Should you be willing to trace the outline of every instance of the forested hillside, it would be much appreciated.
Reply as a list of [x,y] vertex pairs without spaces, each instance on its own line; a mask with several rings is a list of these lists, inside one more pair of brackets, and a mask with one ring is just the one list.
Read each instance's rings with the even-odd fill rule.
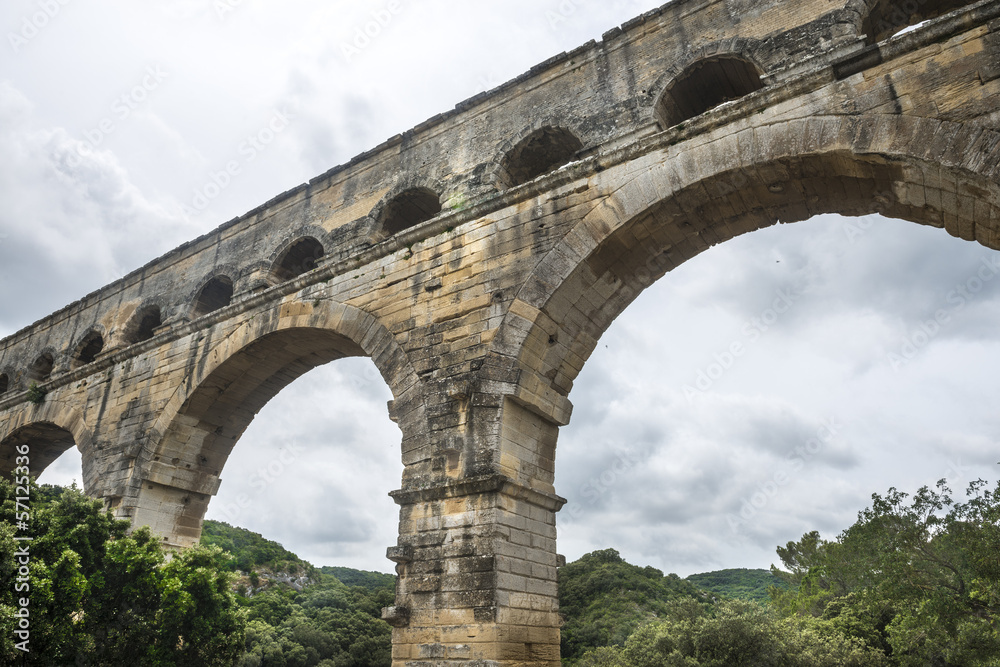
[[775,587],[786,589],[791,587],[790,582],[766,569],[728,569],[691,575],[685,579],[698,587],[721,597],[752,600],[762,602],[770,599],[769,589]]
[[380,617],[382,607],[393,605],[395,594],[395,576],[376,572],[366,572],[340,567],[316,568],[276,543],[248,530],[213,521],[205,521],[201,544],[222,546],[230,555],[227,564],[238,577],[236,581],[240,604],[245,611],[247,620],[245,650],[237,664],[243,667],[387,667],[391,662],[391,629]]

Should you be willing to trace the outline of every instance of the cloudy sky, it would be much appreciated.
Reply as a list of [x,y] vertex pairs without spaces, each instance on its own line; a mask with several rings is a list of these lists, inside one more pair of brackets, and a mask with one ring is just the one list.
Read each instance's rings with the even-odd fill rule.
[[[560,433],[556,490],[571,501],[559,517],[560,551],[572,560],[593,549],[615,547],[630,561],[683,575],[727,567],[766,567],[775,561],[774,548],[814,528],[831,537],[851,523],[873,494],[895,486],[910,492],[946,476],[959,489],[977,477],[997,479],[1000,373],[1000,255],[937,230],[892,220],[825,217],[744,236],[698,257],[654,285],[611,327],[575,385],[573,422]],[[0,67],[0,335],[10,334],[153,258],[482,90],[490,88],[657,5],[647,0],[361,1],[263,0],[6,0],[0,8],[4,55]],[[314,371],[287,389],[266,407],[236,447],[208,516],[259,531],[315,563],[392,571],[383,553],[396,539],[397,509],[385,493],[400,486],[399,432],[385,414],[389,391],[368,360],[345,360]],[[238,151],[241,143],[278,113],[290,121],[251,161]],[[215,198],[198,198],[211,174],[238,157],[242,173]],[[80,457],[71,451],[44,473],[43,481],[65,483],[80,478]],[[384,23],[367,43],[355,43],[357,31],[376,16]],[[296,458],[290,465],[275,463],[283,450]],[[264,485],[259,474],[284,467]]]

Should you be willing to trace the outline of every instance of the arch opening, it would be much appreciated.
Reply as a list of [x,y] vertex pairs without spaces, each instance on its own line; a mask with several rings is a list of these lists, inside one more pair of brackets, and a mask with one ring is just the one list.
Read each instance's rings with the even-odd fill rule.
[[381,231],[386,236],[391,236],[427,221],[438,215],[443,210],[438,194],[427,188],[414,188],[402,192],[386,204],[381,217]]
[[902,2],[887,0],[878,0],[871,8],[862,25],[862,31],[865,35],[868,44],[875,44],[927,21],[973,3],[968,0],[906,0]]
[[32,364],[29,369],[28,374],[29,380],[36,382],[42,382],[48,380],[54,369],[55,361],[52,353],[46,352],[39,356]]
[[201,290],[192,309],[192,318],[197,318],[206,315],[229,305],[233,298],[234,288],[232,279],[226,276],[218,276],[211,279]]
[[76,368],[92,363],[104,349],[104,338],[100,333],[95,331],[88,334],[77,347],[77,352],[74,356],[74,362],[73,367]]
[[324,249],[322,245],[316,238],[306,237],[296,242],[286,250],[282,254],[276,262],[272,270],[272,277],[279,282],[285,282],[293,279],[316,268],[318,262],[324,255]]
[[314,368],[345,357],[367,356],[359,346],[347,338],[324,329],[292,328],[266,334],[237,351],[211,373],[188,395],[168,426],[152,462],[154,469],[169,471],[168,476],[189,479],[188,488],[182,489],[154,484],[153,507],[171,503],[182,508],[181,516],[169,518],[170,526],[164,527],[156,509],[140,507],[137,511],[136,522],[158,526],[181,546],[193,544],[200,535],[202,522],[210,500],[219,487],[222,471],[236,443],[261,409],[284,388]]
[[75,438],[71,432],[50,422],[39,422],[16,429],[0,443],[0,473],[10,475],[15,468],[19,446],[26,445],[29,452],[29,471],[36,478],[69,449],[76,446]]
[[664,129],[677,125],[723,104],[740,98],[763,88],[762,74],[752,62],[735,55],[721,55],[696,61],[687,67],[665,90],[656,106],[656,117]]
[[[703,253],[645,290],[606,331],[570,394],[578,410],[569,426],[560,429],[556,490],[570,501],[557,516],[561,550],[571,561],[598,545],[620,549],[630,563],[688,574],[724,568],[767,568],[775,560],[773,548],[814,529],[832,536],[851,525],[874,493],[894,486],[909,493],[946,476],[957,494],[976,477],[996,480],[997,445],[987,413],[999,397],[989,381],[1000,369],[1000,338],[989,341],[988,322],[1000,322],[1000,273],[983,286],[976,282],[990,251],[908,222],[871,217],[819,216],[808,221],[754,231]],[[957,285],[981,290],[956,310]],[[942,309],[947,315],[944,325],[935,319]]]
[[361,569],[391,572],[392,564],[384,559],[385,546],[398,540],[398,509],[385,492],[398,486],[403,467],[398,446],[400,431],[386,415],[385,404],[393,395],[369,357],[349,357],[315,368],[291,383],[265,405],[244,432],[225,465],[219,490],[206,509],[205,519],[221,521],[257,532],[277,541],[310,562],[319,565],[344,565]]
[[520,142],[503,157],[501,170],[497,178],[504,188],[511,188],[528,182],[543,174],[550,172],[572,161],[583,148],[582,142],[570,131],[566,128],[547,126],[534,132]]
[[139,309],[133,316],[124,333],[124,338],[127,344],[135,344],[151,339],[155,334],[156,329],[163,325],[162,321],[161,310],[158,305],[150,305]]
[[9,377],[7,373],[2,373],[0,376],[0,395],[2,395],[8,391],[10,384]]
[[[725,447],[707,449],[716,457],[693,458],[676,490],[663,483],[658,499],[634,505],[635,520],[623,521],[619,503],[594,533],[623,535],[660,515],[688,521],[689,490],[728,498],[724,510],[754,528],[757,524],[740,516],[741,502],[762,493],[758,485],[782,495],[789,468],[774,467],[795,454],[795,448],[811,448],[797,466],[823,461],[836,470],[851,471],[878,443],[853,448],[844,430],[836,442],[823,433],[823,419],[841,414],[827,404],[800,411],[755,398],[773,388],[770,366],[753,358],[762,338],[779,336],[777,323],[794,322],[805,330],[814,314],[825,318],[814,333],[856,352],[848,326],[810,303],[811,272],[822,269],[839,280],[849,280],[853,253],[867,253],[870,277],[895,277],[894,292],[876,282],[858,280],[856,288],[874,303],[892,303],[896,294],[912,289],[905,270],[937,275],[939,268],[923,246],[918,252],[880,237],[874,214],[938,229],[909,226],[910,230],[966,250],[967,264],[941,280],[931,298],[915,299],[909,329],[887,318],[869,331],[870,339],[884,346],[881,358],[848,359],[838,371],[845,377],[876,375],[887,384],[869,392],[840,391],[839,400],[871,401],[857,409],[863,418],[904,423],[904,409],[888,420],[874,399],[906,393],[915,412],[952,392],[952,383],[920,389],[889,383],[900,372],[887,353],[905,359],[911,345],[929,368],[945,366],[932,342],[953,341],[955,321],[973,304],[959,289],[979,290],[992,279],[994,303],[1000,303],[1000,259],[984,260],[999,245],[1000,191],[996,183],[965,170],[895,155],[890,157],[839,150],[818,155],[781,158],[712,176],[663,200],[638,203],[612,224],[610,214],[600,219],[611,230],[549,291],[532,303],[542,312],[521,347],[544,360],[522,359],[544,386],[575,400],[574,422],[587,428],[583,455],[591,469],[566,477],[566,464],[556,461],[556,492],[572,501],[558,514],[561,540],[564,526],[604,512],[612,498],[652,484],[649,441],[668,437],[696,452],[712,437],[739,451],[747,441],[782,458],[765,460],[752,484],[740,486],[747,463],[718,459]],[[831,212],[845,216],[836,231],[845,254],[840,266],[811,266],[807,252],[795,255],[756,253],[759,305],[746,306],[746,298],[729,297],[735,313],[723,331],[691,332],[676,324],[689,321],[682,314],[659,320],[655,333],[632,330],[617,340],[623,346],[648,338],[647,352],[668,356],[672,366],[687,364],[684,349],[711,340],[669,391],[626,394],[646,378],[657,380],[647,357],[627,368],[617,359],[600,369],[600,388],[575,383],[581,370],[615,341],[604,337],[612,323],[657,281],[698,256],[724,256],[730,239],[787,234],[785,227],[769,229],[779,223],[806,221]],[[814,354],[816,369],[802,370],[801,342],[790,335],[774,345],[780,358],[768,364],[796,366],[803,385],[838,394],[826,348]],[[811,529],[838,531],[848,527],[870,493],[912,481],[882,477],[875,488],[865,488],[846,515],[821,525],[801,523],[782,538],[761,538],[766,551]],[[927,484],[968,469],[947,467],[955,461],[947,425],[942,425],[936,441],[922,440],[919,447],[936,453],[940,474],[924,467]],[[968,460],[977,455],[978,470],[990,470],[996,460],[995,438],[985,431],[956,439]],[[721,262],[712,266],[725,278],[691,288],[710,310],[722,283],[751,287],[755,282]],[[610,424],[595,438],[594,428],[605,426],[606,415],[592,415],[580,392],[594,405],[612,405],[638,425]],[[758,380],[738,401],[725,394],[741,374]],[[642,418],[673,410],[678,418],[658,424],[643,423]],[[685,459],[674,450],[669,461],[661,457],[655,464],[675,471]],[[850,325],[870,326],[871,311],[860,307]],[[621,445],[598,455],[592,446],[595,439]],[[971,360],[984,353],[976,340],[965,350]],[[671,535],[646,548],[656,550],[680,539]],[[632,191],[658,192],[651,178]],[[988,400],[969,392],[981,411],[988,410]],[[624,379],[616,386],[607,375],[620,369]],[[649,316],[663,304],[646,301]],[[758,503],[780,503],[764,493]],[[724,421],[728,427],[712,433],[716,421]],[[874,469],[887,470],[890,462],[882,459]],[[565,454],[569,444],[561,439],[558,449]],[[985,249],[959,242],[977,240]],[[759,517],[765,514],[761,507],[749,507]],[[963,198],[971,205],[948,206]],[[774,274],[794,276],[784,283]],[[906,434],[924,437],[918,428]],[[721,529],[730,531],[722,514]],[[909,452],[904,441],[897,452]],[[821,239],[812,248],[826,248]]]

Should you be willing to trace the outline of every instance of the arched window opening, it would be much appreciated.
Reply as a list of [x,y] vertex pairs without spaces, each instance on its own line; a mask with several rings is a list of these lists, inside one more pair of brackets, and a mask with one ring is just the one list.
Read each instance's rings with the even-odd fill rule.
[[126,333],[125,338],[128,344],[133,344],[145,341],[151,339],[155,334],[155,330],[162,325],[161,311],[159,306],[154,305],[141,308],[133,318],[132,323]]
[[232,280],[224,276],[218,276],[209,281],[202,289],[195,303],[192,315],[197,318],[223,308],[231,303],[234,290]]
[[309,237],[300,240],[286,250],[276,263],[272,272],[275,279],[280,282],[291,280],[317,267],[317,261],[324,256],[324,249],[321,243],[314,238]]
[[47,380],[52,374],[54,367],[54,356],[50,353],[43,353],[31,366],[28,375],[29,379],[36,382],[41,382]]
[[571,132],[563,128],[545,127],[533,133],[515,146],[504,158],[499,180],[507,189],[530,181],[541,175],[552,171],[572,161],[583,148],[582,142]]
[[968,0],[906,0],[902,2],[890,0],[879,0],[873,7],[863,23],[862,30],[869,44],[875,44],[914,27],[924,22],[973,3]]
[[740,57],[731,55],[724,55],[693,63],[669,86],[660,99],[656,111],[658,119],[664,128],[669,128],[701,114],[726,102],[738,99],[763,88],[761,74],[755,65]]
[[403,192],[386,204],[382,217],[382,230],[386,236],[391,236],[435,217],[442,209],[439,196],[431,190],[424,188],[415,188]]
[[93,362],[102,351],[104,347],[104,340],[100,333],[96,332],[90,332],[84,339],[78,347],[78,351],[75,357],[74,368],[88,364]]
[[9,388],[9,376],[5,373],[0,374],[0,395],[1,395],[7,392]]

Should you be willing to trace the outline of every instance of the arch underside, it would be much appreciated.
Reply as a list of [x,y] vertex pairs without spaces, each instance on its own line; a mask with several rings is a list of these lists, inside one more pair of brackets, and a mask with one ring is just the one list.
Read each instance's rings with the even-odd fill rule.
[[[712,174],[672,192],[665,168],[659,178],[653,168],[628,190],[631,195],[647,194],[647,204],[625,203],[620,193],[612,196],[591,220],[584,220],[571,235],[577,250],[585,234],[592,247],[570,266],[564,259],[573,252],[569,244],[552,258],[566,266],[561,281],[549,288],[539,279],[529,280],[519,297],[539,311],[520,347],[521,366],[536,373],[540,382],[563,396],[568,395],[580,370],[613,320],[647,287],[679,265],[711,247],[745,233],[780,223],[802,221],[824,213],[851,216],[877,214],[946,229],[951,235],[1000,249],[1000,189],[996,181],[964,168],[916,157],[852,151],[845,146],[831,151],[781,156]],[[648,195],[658,190],[667,194],[658,200]],[[972,151],[964,157],[972,160],[978,157]],[[913,143],[915,150],[926,146]]]
[[260,410],[286,386],[314,368],[344,357],[364,355],[364,351],[355,343],[335,333],[320,329],[300,328],[270,333],[250,344],[224,362],[202,381],[187,399],[162,441],[153,459],[218,477],[234,445]]
[[[345,357],[369,356],[394,395],[394,414],[401,426],[420,423],[425,417],[419,398],[419,383],[408,358],[389,331],[371,315],[359,309],[326,300],[314,300],[307,305],[287,303],[267,313],[255,313],[204,348],[194,348],[198,357],[176,367],[184,379],[157,415],[121,498],[118,514],[131,517],[134,525],[147,525],[172,546],[185,547],[197,542],[210,498],[218,492],[222,471],[235,445],[258,412],[286,386],[314,368]],[[403,460],[421,450],[423,430],[416,428],[402,443]]]
[[66,451],[77,444],[73,434],[69,431],[49,422],[36,422],[17,429],[0,443],[0,474],[8,478],[17,466],[18,448],[22,445],[27,445],[30,474],[36,477],[40,474]]

